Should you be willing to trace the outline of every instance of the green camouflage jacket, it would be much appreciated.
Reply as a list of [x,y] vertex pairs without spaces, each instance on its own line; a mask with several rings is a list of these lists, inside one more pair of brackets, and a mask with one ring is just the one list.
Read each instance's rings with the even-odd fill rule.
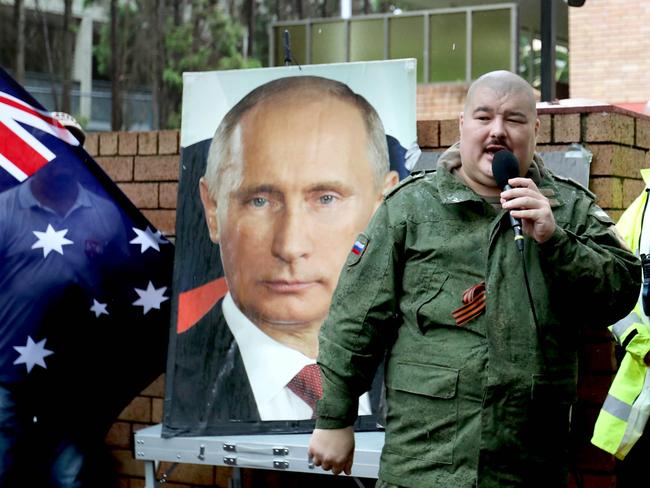
[[[526,235],[523,257],[540,330],[535,326],[524,278],[524,268],[507,215],[477,195],[449,171],[461,164],[456,145],[441,156],[437,171],[413,175],[387,195],[344,266],[326,322],[321,330],[319,359],[324,383],[324,395],[318,406],[318,428],[335,428],[351,425],[356,417],[358,395],[369,388],[374,372],[386,353],[386,438],[381,458],[380,478],[396,485],[412,487],[553,487],[566,485],[570,406],[576,400],[577,352],[582,326],[607,326],[625,315],[637,302],[640,264],[618,239],[611,219],[594,202],[594,196],[578,184],[552,175],[537,156],[528,174],[550,200],[558,228],[550,240],[540,245]],[[486,308],[481,315],[458,327],[451,313],[462,305],[463,292],[484,280],[486,287]]]

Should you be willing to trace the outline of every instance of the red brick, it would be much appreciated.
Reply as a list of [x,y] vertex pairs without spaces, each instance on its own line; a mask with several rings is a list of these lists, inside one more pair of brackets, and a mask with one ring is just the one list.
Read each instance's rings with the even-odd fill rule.
[[573,448],[575,452],[577,463],[581,471],[595,471],[604,472],[611,471],[613,467],[613,459],[611,455],[597,448],[591,444],[590,440],[593,434],[594,426],[602,405],[601,403],[589,404],[582,402],[575,403],[572,413],[572,422]]
[[635,140],[636,146],[646,149],[650,149],[650,121],[638,118],[640,119],[636,119],[636,136]]
[[625,210],[617,209],[608,209],[607,212],[614,222],[618,222],[620,218],[624,211]]
[[432,120],[417,120],[417,137],[418,145],[422,148],[435,148],[439,147],[439,122]]
[[606,328],[600,327],[601,328],[585,327],[582,332],[583,340],[589,342],[612,342],[612,335],[610,331]]
[[152,398],[152,423],[161,423],[163,419],[163,398]]
[[133,158],[129,156],[115,156],[113,157],[100,157],[96,158],[96,161],[114,182],[129,181],[133,181]]
[[622,179],[618,178],[604,177],[598,177],[590,179],[589,189],[598,196],[597,204],[603,208],[610,208],[619,209],[623,208],[623,188]]
[[117,481],[117,488],[131,488],[130,479],[128,478],[118,478]]
[[639,178],[640,171],[647,163],[647,156],[645,151],[615,144],[590,144],[586,148],[593,153],[593,157],[590,172],[592,176],[617,176],[631,178]]
[[600,475],[596,474],[592,474],[586,473],[583,478],[583,483],[584,488],[616,488],[617,484],[617,479],[614,473]]
[[134,204],[134,205],[140,209],[148,208],[149,209],[153,209],[158,208],[158,183],[119,183],[120,188]]
[[138,133],[138,155],[153,155],[157,154],[157,132],[144,132]]
[[171,156],[141,156],[135,157],[134,172],[134,180],[139,181],[177,181],[179,176],[179,156],[173,155]]
[[617,370],[617,365],[615,360],[613,343],[611,342],[588,342],[584,343],[581,349],[581,367],[585,372],[602,373],[613,373]]
[[[172,472],[168,478],[171,481],[186,483],[194,485],[211,485],[214,481],[214,467],[209,465],[191,464],[182,463],[177,465],[176,469]],[[164,472],[169,469],[171,463],[163,462],[161,465],[161,472]]]
[[160,183],[159,192],[159,204],[160,208],[169,209],[177,209],[178,183]]
[[149,396],[162,398],[164,396],[165,380],[165,374],[161,374],[157,379],[152,382],[149,386],[142,391],[141,395],[145,396]]
[[553,116],[553,142],[563,142],[568,143],[580,141],[580,114],[559,114]]
[[147,397],[136,397],[120,414],[118,418],[121,420],[126,420],[142,422],[151,422],[151,399]]
[[152,224],[166,236],[171,236],[175,235],[176,217],[176,212],[172,210],[143,210],[143,214],[149,219]]
[[102,156],[109,156],[117,154],[118,144],[118,137],[117,133],[113,132],[105,132],[99,134],[99,154]]
[[460,136],[459,127],[459,121],[451,119],[452,120],[444,120],[440,121],[440,147],[447,147],[452,145],[458,141]]
[[232,477],[232,468],[221,466],[217,466],[215,469],[215,485],[220,488],[227,488],[230,486],[229,482]]
[[165,131],[160,131],[158,134],[158,154],[179,154],[179,131],[175,130],[167,130]]
[[536,151],[539,152],[566,152],[568,149],[568,145],[543,144],[538,144],[536,147]]
[[549,143],[552,141],[551,136],[551,114],[544,114],[539,116],[540,124],[539,131],[537,137],[537,143],[540,144]]
[[645,187],[644,181],[640,179],[623,179],[623,205],[626,209],[630,205],[635,198],[639,196],[640,193],[644,191]]
[[613,379],[613,375],[605,375],[585,374],[580,380],[578,384],[578,395],[580,399],[590,404],[600,407],[606,396]]
[[99,155],[99,133],[88,133],[85,140],[84,144],[84,148],[89,155],[95,157]]
[[121,155],[137,155],[138,146],[138,134],[134,132],[119,132],[118,135],[119,142],[118,145],[118,153]]
[[111,427],[106,437],[106,444],[110,446],[124,448],[129,448],[132,433],[131,430],[131,424],[126,422],[115,422]]
[[[193,485],[182,483],[174,483],[166,482],[160,486],[164,486],[164,488],[197,488],[201,486],[205,486],[206,485],[201,485],[191,484]],[[214,488],[213,485],[208,485],[211,487],[209,488]]]
[[131,450],[115,449],[110,453],[116,462],[116,471],[122,474],[132,476],[144,476],[144,462],[135,459]]
[[463,107],[469,85],[465,83],[446,83],[424,84],[420,83],[417,85],[416,102],[416,120],[434,120],[457,119]]
[[[650,99],[647,80],[647,74],[650,69],[650,60],[648,56],[650,19],[647,0],[605,1],[588,0],[582,8],[568,8],[570,49],[570,63],[569,84],[572,98],[586,98],[611,102],[641,102]],[[601,29],[595,29],[594,25],[606,27],[606,33]]]
[[632,116],[609,112],[587,113],[584,119],[585,129],[584,136],[585,142],[613,142],[631,145],[634,143],[634,119]]

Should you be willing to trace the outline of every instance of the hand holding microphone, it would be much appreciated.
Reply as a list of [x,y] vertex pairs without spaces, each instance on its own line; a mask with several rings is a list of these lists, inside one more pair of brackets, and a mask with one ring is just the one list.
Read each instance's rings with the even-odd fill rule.
[[555,231],[556,225],[549,201],[539,190],[534,182],[529,178],[519,177],[519,163],[516,157],[511,151],[501,150],[494,154],[492,165],[493,176],[499,188],[504,190],[501,196],[502,207],[509,211],[512,226],[515,232],[515,241],[519,249],[523,250],[523,238],[522,231],[540,243],[547,241]]

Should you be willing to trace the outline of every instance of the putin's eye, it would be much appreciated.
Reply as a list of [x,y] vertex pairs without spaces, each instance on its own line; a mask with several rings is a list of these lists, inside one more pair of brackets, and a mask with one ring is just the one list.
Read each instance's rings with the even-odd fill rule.
[[250,204],[254,207],[259,208],[264,207],[268,202],[267,198],[261,197],[255,197],[250,200]]
[[336,196],[331,194],[324,194],[326,195],[321,195],[319,198],[319,203],[323,205],[329,205],[335,202],[336,198]]

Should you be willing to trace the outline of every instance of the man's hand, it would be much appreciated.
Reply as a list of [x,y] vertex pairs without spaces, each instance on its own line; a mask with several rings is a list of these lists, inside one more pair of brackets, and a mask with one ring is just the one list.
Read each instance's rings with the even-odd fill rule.
[[353,426],[340,429],[315,429],[312,434],[309,445],[308,454],[313,460],[315,466],[319,466],[325,470],[331,470],[335,476],[343,472],[348,475],[350,474],[353,462],[354,449],[355,443]]
[[512,216],[522,220],[522,229],[525,234],[530,235],[533,239],[539,243],[546,242],[553,234],[556,228],[556,223],[551,208],[549,200],[539,190],[532,179],[519,177],[510,179],[508,183],[512,188],[501,193],[501,203],[503,208],[510,211]]

